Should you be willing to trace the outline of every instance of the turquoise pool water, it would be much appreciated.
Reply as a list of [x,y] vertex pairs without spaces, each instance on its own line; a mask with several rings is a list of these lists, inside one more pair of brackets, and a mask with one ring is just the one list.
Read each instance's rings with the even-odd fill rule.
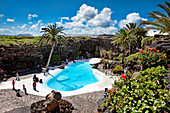
[[67,69],[63,69],[59,74],[55,75],[53,75],[53,78],[48,81],[47,84],[50,88],[60,91],[71,91],[76,90],[85,86],[86,85],[94,83],[99,81],[94,75],[92,70],[92,66],[87,62],[75,62],[77,63],[72,63]]

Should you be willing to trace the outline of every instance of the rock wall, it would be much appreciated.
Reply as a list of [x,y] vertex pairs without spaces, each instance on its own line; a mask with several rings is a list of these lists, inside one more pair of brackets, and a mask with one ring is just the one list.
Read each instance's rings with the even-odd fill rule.
[[[23,72],[36,68],[38,64],[42,64],[45,65],[48,59],[48,55],[49,55],[51,49],[51,45],[45,45],[45,44],[40,46],[36,44],[21,44],[19,45],[11,45],[8,47],[0,45],[0,68],[4,70],[6,74],[14,74],[16,71]],[[55,63],[51,62],[51,64],[56,65],[60,64],[62,60],[65,60],[66,58],[70,58],[72,57],[73,59],[77,57],[77,51],[82,51],[81,56],[87,57],[87,52],[93,56],[96,50],[96,48],[102,48],[106,50],[111,50],[115,52],[119,52],[113,45],[112,47],[111,40],[109,39],[95,39],[97,38],[91,39],[78,39],[68,38],[65,46],[62,47],[58,45],[57,44],[54,50],[53,54],[57,54],[61,56],[61,58]],[[100,51],[98,50],[97,50],[98,52]],[[99,58],[99,53],[98,56]]]

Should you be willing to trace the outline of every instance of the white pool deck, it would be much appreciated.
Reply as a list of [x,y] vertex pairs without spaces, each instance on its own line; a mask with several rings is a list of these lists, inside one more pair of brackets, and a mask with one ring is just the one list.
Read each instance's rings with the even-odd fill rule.
[[[95,77],[100,80],[98,82],[87,85],[79,89],[72,91],[59,91],[62,95],[63,97],[68,96],[70,96],[80,94],[87,93],[91,92],[105,90],[103,89],[107,88],[111,89],[114,82],[114,81],[118,79],[116,76],[112,76],[106,75],[98,70],[96,69],[92,69],[95,76]],[[41,74],[36,74],[36,75],[38,78],[43,80],[43,83],[37,83],[37,91],[34,91],[33,88],[32,83],[33,85],[33,78],[31,77],[32,78],[23,79],[19,81],[15,81],[15,88],[17,89],[21,89],[22,91],[23,85],[24,84],[25,84],[27,91],[28,94],[38,95],[41,96],[45,96],[50,93],[52,89],[47,86],[47,81],[53,77],[49,75],[45,76],[44,77],[44,73],[39,73]],[[12,81],[8,81],[0,83],[0,89],[12,89]],[[61,69],[56,69],[56,66],[54,70],[50,70],[53,68],[50,68],[49,73],[53,75],[54,73],[56,74],[63,70]],[[76,60],[76,62],[82,62],[87,61],[89,60]],[[65,66],[66,68],[73,62],[69,62],[69,64]]]

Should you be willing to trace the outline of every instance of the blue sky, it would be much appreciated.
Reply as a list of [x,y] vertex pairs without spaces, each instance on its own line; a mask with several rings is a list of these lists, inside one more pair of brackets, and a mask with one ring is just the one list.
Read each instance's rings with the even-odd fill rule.
[[47,27],[48,24],[52,24],[56,23],[59,26],[64,26],[66,34],[92,34],[96,35],[101,34],[113,34],[121,28],[128,23],[133,22],[139,23],[144,20],[149,20],[147,13],[154,11],[163,11],[161,8],[157,7],[157,4],[164,4],[164,0],[0,0],[0,34],[12,35],[23,34],[29,33],[35,36],[41,35],[40,31],[42,27]]

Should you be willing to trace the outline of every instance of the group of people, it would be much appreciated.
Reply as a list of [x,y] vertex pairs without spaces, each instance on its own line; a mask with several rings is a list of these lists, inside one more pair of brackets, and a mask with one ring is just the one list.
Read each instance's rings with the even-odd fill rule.
[[[12,80],[12,84],[13,86],[12,90],[15,90],[16,92],[17,97],[22,97],[20,93],[20,89],[15,89],[15,80]],[[37,86],[36,82],[38,82],[38,77],[35,76],[37,75],[34,75],[33,80],[33,90],[37,91],[36,85]],[[27,92],[26,86],[23,84],[23,91],[24,91],[26,95],[28,95]],[[19,74],[17,71],[16,76],[16,80],[19,81],[20,79],[19,78]],[[42,83],[42,80],[39,82]]]
[[[20,93],[20,89],[15,89],[15,81],[13,80],[12,82],[13,88],[11,89],[16,91],[16,96],[18,97],[22,97]],[[24,91],[26,95],[28,95],[27,92],[27,90],[24,84],[23,85],[23,91]]]

